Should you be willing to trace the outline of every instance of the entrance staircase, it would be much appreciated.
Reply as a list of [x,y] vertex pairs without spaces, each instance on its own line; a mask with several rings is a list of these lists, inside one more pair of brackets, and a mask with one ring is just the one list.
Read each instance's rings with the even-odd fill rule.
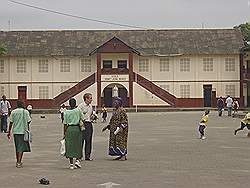
[[95,73],[94,73],[85,79],[81,81],[69,89],[61,93],[55,97],[54,98],[54,103],[57,107],[58,106],[65,102],[76,95],[84,90],[90,86],[95,83]]
[[149,80],[138,74],[134,72],[134,81],[138,84],[158,97],[169,104],[173,107],[176,106],[177,100],[177,98],[176,97],[165,90],[161,88]]

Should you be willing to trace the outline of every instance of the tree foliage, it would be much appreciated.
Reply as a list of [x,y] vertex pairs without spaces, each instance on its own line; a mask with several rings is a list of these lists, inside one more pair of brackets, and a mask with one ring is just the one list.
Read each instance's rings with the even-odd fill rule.
[[245,41],[245,45],[247,49],[250,49],[250,22],[245,22],[247,23],[241,24],[238,26],[233,27],[235,28],[239,28],[241,31],[243,35]]
[[5,46],[1,44],[0,45],[0,56],[5,55],[7,52],[7,50]]

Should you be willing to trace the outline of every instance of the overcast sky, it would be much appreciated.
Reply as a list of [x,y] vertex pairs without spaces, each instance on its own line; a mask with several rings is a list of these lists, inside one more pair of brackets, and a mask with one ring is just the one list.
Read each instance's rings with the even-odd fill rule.
[[[172,28],[201,28],[202,24],[206,28],[231,28],[236,25],[250,21],[250,0],[15,0],[15,1],[55,11],[98,20],[148,28],[163,28],[167,29]],[[27,7],[18,4],[12,3],[8,0],[0,0],[0,30],[32,30],[63,29],[132,29],[128,27],[121,27],[93,22],[55,14]]]

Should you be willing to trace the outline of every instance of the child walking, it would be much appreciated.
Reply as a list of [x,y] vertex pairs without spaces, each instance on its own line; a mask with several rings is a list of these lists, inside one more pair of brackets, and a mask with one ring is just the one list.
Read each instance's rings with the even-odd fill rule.
[[211,112],[208,110],[206,110],[199,123],[199,127],[200,139],[204,140],[205,139],[207,138],[203,135],[205,135],[205,129],[207,125],[208,121],[208,114]]
[[249,131],[248,133],[248,137],[250,137],[250,113],[249,111],[241,121],[241,127],[237,129],[234,131],[234,135],[236,135],[238,131],[240,131],[244,129],[246,126]]

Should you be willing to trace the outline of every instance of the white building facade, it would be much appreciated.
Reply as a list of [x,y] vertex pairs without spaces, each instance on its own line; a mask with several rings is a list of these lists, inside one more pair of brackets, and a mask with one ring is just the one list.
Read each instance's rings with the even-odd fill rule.
[[130,107],[136,106],[175,107],[214,107],[217,97],[229,95],[240,100],[246,105],[247,101],[246,83],[242,70],[247,61],[241,51],[243,44],[243,38],[239,30],[233,29],[223,29],[193,30],[155,30],[91,31],[22,31],[0,32],[0,40],[7,46],[8,54],[0,58],[0,76],[1,80],[0,93],[5,95],[13,102],[19,98],[25,100],[26,104],[33,104],[34,108],[53,108],[64,103],[71,97],[75,97],[79,104],[82,100],[82,95],[87,92],[93,93],[93,104],[99,107],[103,104],[111,107],[113,87],[118,87],[118,94],[123,98],[125,106]]

